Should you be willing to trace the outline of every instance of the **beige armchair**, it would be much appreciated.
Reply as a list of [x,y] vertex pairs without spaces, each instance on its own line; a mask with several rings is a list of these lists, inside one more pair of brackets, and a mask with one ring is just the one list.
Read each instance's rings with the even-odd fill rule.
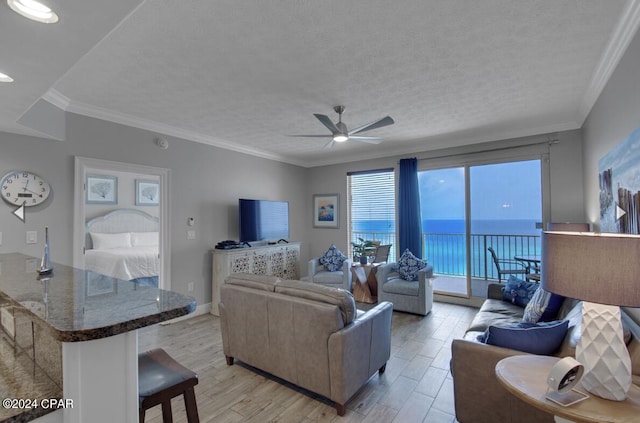
[[378,269],[378,302],[387,301],[393,303],[394,310],[401,311],[423,315],[427,315],[431,311],[433,303],[433,267],[429,265],[419,271],[417,281],[409,281],[402,279],[398,273],[398,264],[395,262],[381,265]]
[[336,288],[341,288],[351,292],[352,284],[352,274],[350,270],[352,265],[352,259],[346,259],[343,264],[341,270],[333,271],[329,271],[320,263],[319,258],[310,259],[308,267],[308,281],[314,283]]

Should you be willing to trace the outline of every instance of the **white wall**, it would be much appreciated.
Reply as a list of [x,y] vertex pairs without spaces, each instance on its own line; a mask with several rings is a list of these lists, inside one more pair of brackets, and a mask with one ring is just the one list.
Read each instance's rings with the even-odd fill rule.
[[[0,215],[0,231],[3,237],[0,253],[17,251],[38,257],[42,255],[44,227],[49,226],[53,262],[72,265],[74,156],[93,158],[171,169],[171,270],[172,289],[195,296],[199,305],[211,302],[211,265],[210,250],[221,240],[238,238],[237,205],[239,197],[290,201],[290,233],[292,241],[304,239],[309,225],[307,194],[308,171],[303,168],[233,152],[189,141],[167,137],[170,145],[167,150],[160,149],[152,142],[156,135],[150,132],[68,113],[66,127],[67,141],[55,141],[0,132],[0,174],[19,169],[30,170],[47,179],[52,185],[52,194],[44,204],[27,210],[26,220],[24,224],[11,214],[12,208],[5,204]],[[26,246],[24,232],[28,230],[37,230],[39,235],[38,244]],[[187,229],[196,230],[197,240],[186,240]],[[187,293],[188,282],[195,282],[195,292]],[[194,227],[187,227],[187,217],[195,217]]]
[[636,34],[634,39],[631,43],[591,111],[583,126],[583,142],[584,154],[583,159],[585,199],[585,212],[589,221],[599,224],[599,200],[598,161],[614,147],[625,139],[636,129],[640,127],[640,34]]

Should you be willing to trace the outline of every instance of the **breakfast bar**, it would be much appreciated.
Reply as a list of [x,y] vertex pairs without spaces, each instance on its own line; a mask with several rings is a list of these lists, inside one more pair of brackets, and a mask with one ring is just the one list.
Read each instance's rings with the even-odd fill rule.
[[137,329],[189,314],[196,309],[195,299],[178,293],[146,286],[54,263],[53,274],[39,275],[36,270],[40,259],[17,253],[0,254],[0,314],[2,330],[0,334],[0,392],[4,401],[0,411],[0,422],[25,421],[78,423],[91,421],[96,423],[109,422],[133,423],[138,421],[138,399],[137,362],[138,348]]

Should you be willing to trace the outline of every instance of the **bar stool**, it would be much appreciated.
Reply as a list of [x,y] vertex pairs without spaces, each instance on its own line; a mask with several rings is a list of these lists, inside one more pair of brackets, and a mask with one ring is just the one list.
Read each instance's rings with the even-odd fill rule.
[[138,355],[139,412],[139,422],[144,423],[146,410],[157,405],[162,404],[163,423],[172,423],[171,399],[182,394],[184,399],[188,423],[199,423],[199,419],[195,397],[194,386],[198,384],[197,374],[179,364],[162,349],[155,349]]

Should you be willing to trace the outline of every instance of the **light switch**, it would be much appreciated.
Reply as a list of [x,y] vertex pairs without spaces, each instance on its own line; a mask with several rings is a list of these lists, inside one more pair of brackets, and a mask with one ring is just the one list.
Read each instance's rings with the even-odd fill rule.
[[36,244],[37,242],[37,231],[27,231],[26,234],[26,243],[29,244]]
[[195,240],[196,238],[196,232],[193,230],[188,230],[187,233],[187,239],[190,240]]

